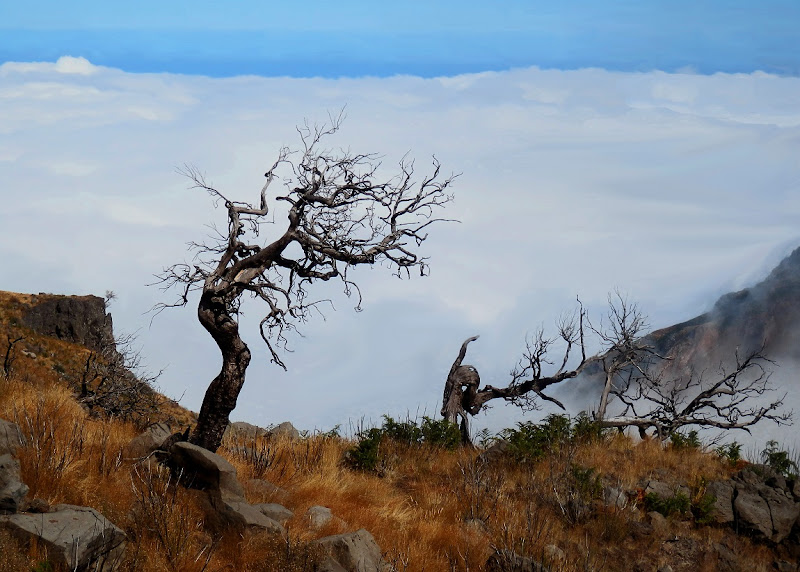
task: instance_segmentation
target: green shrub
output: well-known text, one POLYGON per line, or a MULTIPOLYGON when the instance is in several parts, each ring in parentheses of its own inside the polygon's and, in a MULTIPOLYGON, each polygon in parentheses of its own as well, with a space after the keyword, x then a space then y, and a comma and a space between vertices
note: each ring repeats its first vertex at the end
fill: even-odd
POLYGON ((736 465, 741 459, 741 449, 742 445, 736 441, 720 446, 714 449, 715 451, 722 459, 727 460, 730 465, 736 465))
POLYGON ((772 468, 772 469, 788 478, 792 478, 797 476, 798 465, 790 456, 789 452, 778 449, 778 441, 771 440, 767 442, 765 449, 761 453, 762 462, 772 468))
POLYGON ((686 435, 677 432, 670 435, 670 439, 672 447, 677 450, 697 449, 701 447, 698 432, 697 430, 691 430, 686 435))
POLYGON ((694 501, 691 506, 691 511, 697 524, 709 524, 713 522, 712 515, 717 498, 713 495, 709 494, 705 494, 694 501))
POLYGON ((421 430, 424 442, 431 446, 440 447, 449 450, 454 450, 461 444, 461 434, 458 425, 445 419, 432 419, 426 416, 423 419, 421 430))
POLYGON ((670 497, 662 497, 656 493, 647 493, 644 498, 646 511, 657 511, 664 516, 668 517, 675 513, 682 514, 687 513, 691 507, 691 502, 688 496, 682 492, 678 492, 670 497))
POLYGON ((607 434, 608 430, 602 427, 597 421, 593 419, 583 410, 574 419, 572 427, 572 437, 580 442, 591 442, 601 440, 607 434))
POLYGON ((422 431, 415 422, 409 419, 404 422, 395 421, 392 417, 385 415, 383 417, 384 421, 381 430, 386 437, 401 443, 413 444, 417 444, 421 442, 423 437, 422 431))
POLYGON ((540 460, 548 454, 557 450, 562 446, 589 439, 601 438, 604 434, 603 430, 584 413, 575 418, 574 426, 568 415, 551 414, 542 423, 537 425, 532 422, 519 422, 517 429, 505 429, 500 433, 501 437, 509 443, 508 453, 519 462, 531 462, 540 460))
POLYGON ((383 435, 381 429, 377 428, 372 428, 359 434, 359 442, 345 453, 345 462, 351 469, 366 471, 377 471, 380 459, 379 452, 380 443, 383 435))

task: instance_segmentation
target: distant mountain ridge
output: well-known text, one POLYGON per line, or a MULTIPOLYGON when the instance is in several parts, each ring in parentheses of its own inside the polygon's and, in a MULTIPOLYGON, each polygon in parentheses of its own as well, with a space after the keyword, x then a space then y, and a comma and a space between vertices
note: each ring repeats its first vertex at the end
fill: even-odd
POLYGON ((661 355, 672 356, 674 364, 671 369, 678 371, 710 369, 734 360, 737 348, 740 356, 763 347, 763 352, 766 356, 779 362, 800 360, 800 260, 800 247, 782 261, 764 280, 749 288, 726 294, 719 298, 712 310, 685 322, 654 331, 646 337, 661 355))

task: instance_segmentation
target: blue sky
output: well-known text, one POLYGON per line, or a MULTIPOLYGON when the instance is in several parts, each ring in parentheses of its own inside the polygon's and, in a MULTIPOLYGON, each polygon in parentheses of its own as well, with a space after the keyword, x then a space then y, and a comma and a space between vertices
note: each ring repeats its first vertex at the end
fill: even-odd
POLYGON ((572 0, 560 2, 508 1, 495 2, 432 1, 380 2, 344 1, 269 2, 151 1, 137 2, 3 2, 0 6, 0 61, 55 61, 60 55, 83 56, 94 63, 134 72, 166 72, 207 75, 218 77, 252 74, 265 76, 324 77, 407 74, 428 77, 533 66, 561 69, 596 67, 617 71, 690 70, 700 73, 747 73, 758 70, 784 75, 800 74, 800 3, 793 0, 737 1, 618 1, 572 0))

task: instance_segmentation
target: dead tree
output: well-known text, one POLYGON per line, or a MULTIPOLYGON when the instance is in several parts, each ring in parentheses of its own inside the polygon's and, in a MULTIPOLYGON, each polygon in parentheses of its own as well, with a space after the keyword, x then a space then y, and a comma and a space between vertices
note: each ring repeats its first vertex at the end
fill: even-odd
POLYGON ((734 365, 726 369, 721 366, 718 375, 708 379, 702 375, 689 374, 675 379, 664 380, 662 374, 653 373, 654 366, 642 367, 629 371, 610 392, 623 407, 619 415, 602 418, 601 425, 605 427, 637 427, 643 438, 651 428, 656 437, 663 440, 684 427, 690 426, 723 429, 739 429, 749 432, 750 427, 768 420, 780 425, 791 424, 792 412, 781 411, 786 395, 768 401, 767 396, 775 391, 770 382, 772 361, 763 355, 763 347, 742 357, 736 352, 734 365))
POLYGON ((372 154, 355 154, 345 150, 335 152, 323 147, 323 140, 340 129, 341 115, 326 126, 307 126, 299 130, 302 145, 298 152, 283 148, 270 168, 257 205, 233 200, 209 184, 198 170, 188 166, 183 172, 197 188, 202 189, 226 207, 228 227, 208 244, 194 244, 198 261, 170 266, 159 277, 165 287, 178 286, 181 296, 175 305, 185 305, 191 292, 199 289, 198 319, 216 342, 222 355, 222 370, 209 385, 190 441, 212 451, 217 449, 244 382, 251 353, 239 333, 238 317, 242 295, 247 294, 267 305, 267 311, 260 323, 260 334, 269 351, 272 362, 286 369, 280 353, 286 347, 287 335, 318 310, 321 300, 310 297, 309 286, 334 279, 341 280, 346 295, 356 294, 360 308, 361 293, 347 272, 354 266, 384 264, 400 276, 414 269, 425 275, 427 260, 416 252, 426 239, 429 226, 440 220, 435 214, 453 197, 447 193, 454 177, 440 178, 440 165, 434 157, 432 173, 416 181, 413 162, 402 159, 397 176, 379 179, 380 158, 372 154), (271 198, 278 207, 285 207, 286 226, 265 241, 259 236, 266 227, 272 231, 268 191, 282 178, 283 194, 271 198))
POLYGON ((709 380, 690 371, 675 377, 671 362, 675 356, 660 355, 644 332, 648 328, 646 318, 635 304, 617 292, 609 296, 609 313, 599 328, 591 328, 600 338, 606 351, 592 360, 601 362, 605 378, 595 419, 602 427, 637 427, 642 438, 652 429, 658 438, 665 439, 685 426, 746 430, 761 421, 770 420, 778 424, 790 423, 792 412, 781 412, 784 397, 760 404, 771 391, 769 367, 773 364, 763 353, 763 346, 741 357, 736 350, 734 365, 727 368, 720 366, 718 375, 709 380), (616 416, 608 416, 608 408, 613 399, 621 408, 616 416))
POLYGON ((526 341, 526 350, 518 365, 511 372, 511 381, 508 386, 500 388, 490 385, 480 388, 480 377, 474 367, 461 365, 466 353, 467 345, 478 336, 467 339, 462 345, 460 352, 449 373, 446 381, 441 414, 446 419, 455 423, 459 421, 463 444, 471 444, 468 415, 477 415, 491 400, 502 399, 529 410, 538 408, 537 398, 551 402, 564 409, 564 405, 558 400, 544 393, 545 389, 555 384, 577 377, 588 363, 585 352, 584 333, 585 312, 581 304, 576 315, 564 317, 558 323, 558 337, 546 338, 541 328, 533 338, 526 341), (565 344, 558 370, 547 376, 545 369, 555 364, 548 357, 554 344, 559 340, 565 344), (580 350, 580 363, 570 368, 571 354, 576 345, 580 350))

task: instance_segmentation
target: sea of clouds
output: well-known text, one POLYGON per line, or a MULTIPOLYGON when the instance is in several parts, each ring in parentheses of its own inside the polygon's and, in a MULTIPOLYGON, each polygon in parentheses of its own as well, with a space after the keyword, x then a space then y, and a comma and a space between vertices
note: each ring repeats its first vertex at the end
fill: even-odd
MULTIPOLYGON (((445 375, 464 338, 480 333, 466 360, 477 367, 485 384, 504 385, 528 335, 542 325, 547 328, 580 297, 595 317, 603 312, 608 292, 617 288, 639 303, 655 328, 688 319, 708 309, 719 294, 757 282, 800 241, 800 79, 763 74, 714 75, 525 69, 429 79, 414 77, 318 79, 238 77, 220 79, 164 74, 137 74, 96 66, 81 58, 64 57, 53 63, 7 63, 0 65, 0 252, 3 262, 1 289, 30 292, 118 294, 111 306, 117 332, 137 332, 149 369, 166 369, 158 384, 164 392, 196 411, 220 361, 213 343, 197 322, 193 308, 147 313, 155 303, 172 301, 174 295, 148 285, 164 266, 190 259, 185 243, 202 240, 212 223, 224 225, 224 213, 175 171, 186 163, 197 166, 215 186, 237 200, 256 201, 266 171, 282 145, 298 145, 297 124, 324 121, 345 107, 346 121, 330 146, 381 154, 387 176, 406 153, 416 158, 417 171, 424 174, 435 154, 446 172, 460 173, 446 216, 461 221, 432 228, 422 251, 431 258, 431 276, 398 281, 385 268, 363 269, 355 273, 365 299, 360 313, 334 283, 320 285, 319 297, 333 299, 336 310, 303 326, 285 359, 288 373, 271 364, 257 333, 258 305, 244 306, 243 333, 255 356, 234 417, 263 425, 289 420, 306 430, 379 418, 381 414, 437 414, 445 375)), ((475 423, 496 430, 523 418, 517 410, 498 406, 475 423)), ((592 400, 575 387, 562 395, 581 395, 580 407, 592 400)))

